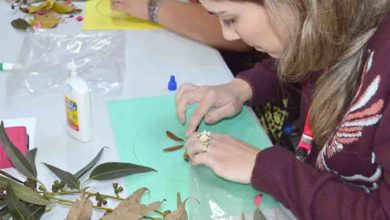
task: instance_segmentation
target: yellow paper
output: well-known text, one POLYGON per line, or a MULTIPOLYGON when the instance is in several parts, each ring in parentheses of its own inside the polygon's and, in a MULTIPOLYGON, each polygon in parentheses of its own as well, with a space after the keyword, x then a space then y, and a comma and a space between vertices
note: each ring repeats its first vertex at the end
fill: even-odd
POLYGON ((86 2, 85 9, 85 13, 83 23, 83 30, 127 30, 150 29, 158 29, 162 27, 151 22, 142 20, 129 16, 123 12, 111 11, 111 0, 91 0, 86 2))

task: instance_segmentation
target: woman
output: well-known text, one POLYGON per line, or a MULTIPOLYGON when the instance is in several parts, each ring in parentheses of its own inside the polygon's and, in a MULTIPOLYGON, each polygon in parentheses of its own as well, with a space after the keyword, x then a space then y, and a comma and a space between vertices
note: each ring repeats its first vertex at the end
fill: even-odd
POLYGON ((193 165, 207 165, 218 175, 229 180, 244 183, 251 183, 255 188, 270 194, 292 211, 298 219, 390 219, 390 67, 388 55, 390 51, 390 0, 287 0, 283 1, 267 0, 236 1, 216 0, 203 0, 202 4, 210 13, 218 15, 221 21, 224 37, 229 40, 240 39, 260 51, 266 52, 275 59, 264 61, 251 70, 242 73, 230 83, 217 86, 207 86, 183 85, 179 90, 176 97, 177 116, 182 123, 186 122, 185 114, 187 105, 198 102, 198 106, 190 120, 186 132, 189 137, 186 143, 187 151, 193 165), (306 159, 303 154, 298 157, 284 148, 276 146, 261 151, 231 137, 222 134, 193 132, 203 118, 208 123, 215 123, 223 118, 235 116, 241 109, 244 103, 261 104, 275 100, 280 92, 280 87, 298 81, 295 87, 301 91, 300 106, 300 114, 305 123, 305 128, 298 148, 309 155, 306 159))

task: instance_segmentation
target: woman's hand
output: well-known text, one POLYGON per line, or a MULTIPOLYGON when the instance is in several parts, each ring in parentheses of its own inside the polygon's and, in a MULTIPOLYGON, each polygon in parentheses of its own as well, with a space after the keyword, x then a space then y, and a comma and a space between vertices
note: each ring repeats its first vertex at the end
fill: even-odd
POLYGON ((187 154, 189 155, 191 164, 196 165, 205 165, 212 169, 215 173, 217 175, 225 179, 236 182, 248 184, 251 180, 251 175, 256 161, 256 157, 260 150, 249 145, 248 144, 228 136, 215 133, 210 134, 210 139, 208 142, 208 147, 203 146, 205 143, 200 140, 197 133, 193 133, 187 140, 185 144, 187 150, 187 154))
POLYGON ((125 12, 130 15, 141 19, 148 20, 148 8, 147 3, 148 5, 148 0, 111 0, 111 6, 112 10, 121 11, 125 12))
POLYGON ((252 97, 252 91, 250 85, 246 82, 240 79, 234 79, 232 82, 217 86, 198 86, 187 84, 182 85, 176 95, 176 106, 177 116, 181 123, 185 124, 187 106, 194 103, 198 102, 199 104, 195 110, 188 124, 186 131, 186 135, 188 136, 193 133, 203 118, 205 118, 205 122, 209 124, 215 123, 224 118, 233 116, 240 112, 244 103, 252 97))

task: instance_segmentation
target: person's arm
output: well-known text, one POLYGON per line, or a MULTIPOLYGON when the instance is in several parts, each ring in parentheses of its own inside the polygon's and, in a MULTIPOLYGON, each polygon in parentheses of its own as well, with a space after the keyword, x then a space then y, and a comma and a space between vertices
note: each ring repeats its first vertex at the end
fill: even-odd
POLYGON ((240 40, 232 41, 228 41, 223 38, 222 29, 217 16, 209 14, 200 4, 188 3, 182 3, 175 0, 163 0, 158 12, 158 23, 170 30, 179 34, 214 47, 220 49, 239 51, 248 51, 252 48, 240 40))
MULTIPOLYGON (((157 22, 161 25, 170 30, 179 34, 200 42, 207 44, 216 48, 242 52, 251 50, 252 48, 240 40, 234 41, 228 41, 223 38, 222 29, 217 16, 209 14, 200 4, 190 3, 182 3, 175 0, 162 0, 157 12, 157 22)), ((111 0, 111 8, 114 10, 126 12, 128 14, 144 20, 149 20, 148 11, 148 0, 111 0)))
POLYGON ((262 151, 258 154, 252 174, 252 185, 256 188, 270 194, 279 201, 286 207, 291 210, 298 219, 352 219, 356 220, 373 219, 390 219, 390 142, 388 130, 390 119, 390 104, 387 105, 380 123, 377 129, 373 147, 376 157, 376 162, 382 169, 382 179, 376 191, 368 193, 361 188, 348 185, 337 176, 331 173, 321 173, 313 167, 296 159, 295 155, 284 148, 275 146, 262 151))

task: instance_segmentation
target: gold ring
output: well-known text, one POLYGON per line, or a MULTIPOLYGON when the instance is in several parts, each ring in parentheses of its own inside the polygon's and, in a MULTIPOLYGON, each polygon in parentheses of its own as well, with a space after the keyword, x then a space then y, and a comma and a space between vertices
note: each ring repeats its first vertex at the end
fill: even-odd
POLYGON ((207 142, 203 142, 203 144, 202 151, 205 152, 207 151, 209 143, 207 142))
POLYGON ((210 139, 211 141, 211 132, 209 131, 203 131, 197 135, 198 139, 202 142, 203 142, 202 151, 205 152, 207 151, 209 144, 210 139))

